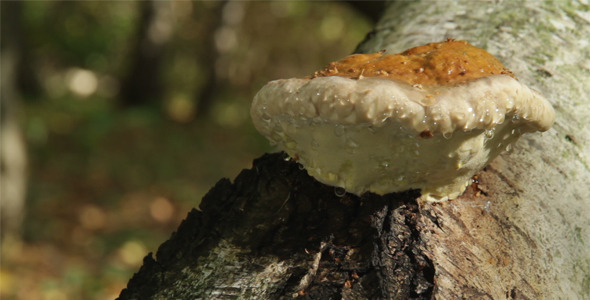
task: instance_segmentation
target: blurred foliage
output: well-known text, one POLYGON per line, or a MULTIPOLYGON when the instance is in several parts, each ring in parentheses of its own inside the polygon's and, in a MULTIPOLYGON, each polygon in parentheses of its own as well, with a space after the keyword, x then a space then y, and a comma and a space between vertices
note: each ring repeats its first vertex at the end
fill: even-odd
POLYGON ((34 71, 30 76, 40 83, 40 93, 21 91, 23 96, 21 124, 28 144, 29 172, 26 219, 23 238, 2 241, 1 299, 111 299, 116 297, 148 252, 155 252, 159 244, 166 240, 191 208, 198 207, 199 200, 215 182, 224 177, 233 178, 254 159, 266 151, 272 151, 266 140, 257 134, 249 120, 249 104, 256 91, 266 82, 273 79, 308 75, 317 69, 352 52, 370 29, 372 23, 344 2, 167 2, 164 8, 170 15, 169 24, 157 24, 170 31, 171 37, 165 48, 161 78, 165 91, 158 104, 123 109, 118 103, 121 80, 128 72, 139 19, 138 2, 62 1, 26 1, 23 8, 23 37, 30 53, 28 62, 34 71), (210 110, 202 114, 196 111, 203 91, 212 81, 215 85, 210 110))

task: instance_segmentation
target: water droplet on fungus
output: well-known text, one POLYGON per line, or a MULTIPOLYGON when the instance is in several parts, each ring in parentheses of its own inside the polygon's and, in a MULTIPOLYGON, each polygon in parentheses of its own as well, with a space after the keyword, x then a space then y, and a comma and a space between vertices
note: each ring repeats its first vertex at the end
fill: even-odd
POLYGON ((345 196, 346 192, 344 188, 339 187, 335 187, 334 190, 334 192, 337 197, 341 197, 345 196))

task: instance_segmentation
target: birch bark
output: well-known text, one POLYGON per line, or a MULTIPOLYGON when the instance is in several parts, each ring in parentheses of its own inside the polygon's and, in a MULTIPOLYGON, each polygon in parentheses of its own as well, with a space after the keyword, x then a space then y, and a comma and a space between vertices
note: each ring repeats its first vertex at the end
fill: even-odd
POLYGON ((160 247, 156 260, 149 256, 119 299, 158 299, 171 298, 266 299, 301 298, 342 299, 453 299, 457 298, 522 299, 590 299, 590 98, 590 4, 586 1, 458 1, 417 1, 392 3, 375 29, 359 47, 357 52, 373 52, 384 49, 393 54, 413 46, 448 38, 465 39, 495 55, 525 83, 546 95, 557 111, 557 121, 547 133, 527 135, 478 174, 482 194, 470 187, 460 199, 438 204, 418 204, 416 191, 379 197, 374 195, 337 197, 331 189, 312 180, 292 162, 285 162, 276 154, 255 161, 253 169, 244 171, 233 183, 222 179, 203 200, 200 211, 192 211, 170 240, 160 247))
POLYGON ((439 227, 425 218, 422 237, 435 265, 436 295, 445 298, 470 295, 470 290, 480 292, 485 290, 494 299, 522 294, 533 298, 562 299, 590 298, 590 162, 590 4, 586 1, 422 1, 392 4, 376 29, 374 36, 359 47, 360 52, 372 52, 381 48, 396 53, 409 47, 447 38, 465 39, 495 55, 525 83, 540 91, 550 100, 557 112, 556 123, 551 130, 541 135, 535 134, 525 136, 509 151, 494 161, 479 177, 483 184, 479 186, 488 193, 487 197, 454 201, 440 205, 425 205, 421 212, 433 214, 443 225, 439 227))

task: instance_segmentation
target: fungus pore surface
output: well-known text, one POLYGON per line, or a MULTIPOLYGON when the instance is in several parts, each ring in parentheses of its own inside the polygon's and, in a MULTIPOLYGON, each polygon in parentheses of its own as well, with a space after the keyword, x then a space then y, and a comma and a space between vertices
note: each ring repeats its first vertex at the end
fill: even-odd
POLYGON ((471 177, 524 133, 548 130, 555 118, 551 105, 537 92, 520 83, 513 74, 489 53, 466 42, 450 40, 439 43, 432 43, 410 49, 398 54, 373 53, 352 55, 333 63, 309 77, 271 81, 258 92, 253 101, 251 113, 255 127, 271 141, 303 165, 311 176, 323 183, 343 188, 347 191, 359 195, 365 192, 383 194, 415 188, 421 189, 423 200, 440 201, 458 197, 471 181, 471 177))

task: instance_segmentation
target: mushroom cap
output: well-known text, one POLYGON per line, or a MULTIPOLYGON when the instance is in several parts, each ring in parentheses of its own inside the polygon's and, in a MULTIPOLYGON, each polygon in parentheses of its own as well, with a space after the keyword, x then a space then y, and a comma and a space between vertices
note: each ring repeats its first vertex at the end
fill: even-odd
POLYGON ((552 107, 539 93, 523 85, 492 55, 463 41, 447 40, 410 49, 400 54, 390 55, 382 53, 352 55, 340 61, 331 63, 325 69, 315 72, 311 77, 271 81, 260 90, 254 99, 251 112, 255 127, 272 142, 298 160, 317 181, 343 188, 347 191, 359 195, 367 191, 382 194, 416 188, 421 189, 424 200, 436 201, 455 198, 463 192, 473 176, 523 133, 548 130, 554 121, 555 115, 552 107))
POLYGON ((514 77, 511 71, 492 55, 484 50, 473 46, 465 41, 456 41, 449 38, 446 42, 432 43, 412 48, 398 54, 385 54, 384 51, 370 54, 356 54, 348 56, 339 61, 331 63, 323 69, 315 72, 312 77, 341 76, 349 78, 370 77, 386 78, 407 83, 411 85, 415 84, 430 85, 436 84, 445 85, 452 85, 464 83, 474 79, 497 74, 503 74, 514 77))

